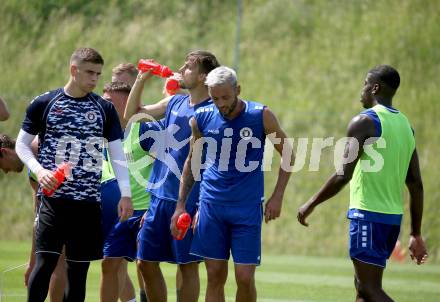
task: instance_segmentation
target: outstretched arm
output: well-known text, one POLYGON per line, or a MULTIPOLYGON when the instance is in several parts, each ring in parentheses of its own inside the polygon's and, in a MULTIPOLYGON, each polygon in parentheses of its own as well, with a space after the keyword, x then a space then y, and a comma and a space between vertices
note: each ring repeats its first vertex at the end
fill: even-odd
POLYGON ((342 166, 342 170, 335 173, 330 177, 324 185, 310 200, 300 207, 298 211, 297 218, 300 223, 305 226, 308 226, 306 219, 312 212, 316 206, 334 196, 341 191, 344 186, 350 181, 357 163, 361 155, 363 154, 365 141, 369 138, 375 136, 375 127, 373 121, 368 116, 362 115, 358 115, 352 119, 348 126, 347 135, 350 138, 346 144, 342 162, 344 163, 342 166), (346 162, 347 158, 355 158, 352 161, 346 162))
POLYGON ((421 226, 423 210, 424 195, 423 184, 420 171, 418 155, 416 150, 414 150, 410 162, 406 178, 406 185, 409 191, 410 197, 411 230, 410 236, 409 247, 411 258, 418 264, 424 263, 428 255, 424 241, 421 235, 421 226))
MULTIPOLYGON (((190 143, 190 149, 186 160, 184 166, 180 183, 179 191, 179 195, 175 211, 172 217, 171 222, 170 228, 171 232, 174 237, 178 237, 179 231, 176 226, 177 219, 181 214, 185 212, 185 207, 187 198, 190 193, 195 182, 193 171, 192 162, 193 157, 201 156, 202 146, 203 145, 194 143, 200 138, 201 138, 201 134, 198 128, 197 123, 193 117, 190 121, 192 132, 190 143)), ((195 167, 193 168, 197 169, 200 167, 195 167)))
POLYGON ((266 204, 264 214, 266 223, 279 217, 281 212, 284 193, 291 174, 291 167, 295 160, 295 156, 291 142, 287 139, 287 135, 281 127, 276 117, 269 108, 265 107, 263 114, 263 120, 265 132, 266 135, 275 134, 276 141, 272 141, 274 147, 281 156, 281 161, 277 181, 273 192, 266 204))
POLYGON ((161 119, 164 115, 169 101, 172 97, 167 97, 156 103, 150 105, 142 106, 141 101, 141 96, 144 88, 145 82, 149 80, 152 76, 151 72, 149 71, 144 73, 140 72, 139 73, 135 82, 129 94, 124 114, 124 120, 129 121, 134 114, 140 113, 149 116, 144 116, 139 119, 136 119, 136 121, 148 121, 161 119))

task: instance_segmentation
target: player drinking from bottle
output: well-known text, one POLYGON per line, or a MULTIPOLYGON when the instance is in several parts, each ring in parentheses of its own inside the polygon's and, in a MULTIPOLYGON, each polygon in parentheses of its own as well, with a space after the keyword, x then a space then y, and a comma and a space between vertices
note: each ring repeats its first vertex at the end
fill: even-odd
MULTIPOLYGON (((182 275, 182 283, 180 295, 180 301, 197 301, 199 294, 199 286, 198 263, 202 258, 188 254, 193 234, 189 231, 184 239, 179 241, 174 239, 171 235, 169 227, 171 217, 174 212, 178 194, 179 180, 185 159, 189 150, 188 142, 191 132, 189 121, 197 109, 210 104, 210 98, 204 82, 207 75, 210 71, 219 65, 215 56, 207 51, 195 51, 188 54, 184 64, 179 71, 182 77, 181 87, 188 89, 189 95, 176 95, 168 97, 155 104, 142 106, 140 100, 144 85, 152 76, 150 72, 140 73, 131 91, 124 118, 128 119, 136 113, 145 113, 156 119, 164 118, 164 127, 168 133, 164 137, 165 146, 161 152, 157 154, 150 180, 150 186, 146 188, 151 194, 150 208, 145 217, 144 223, 139 234, 138 264, 141 270, 146 284, 147 295, 149 301, 166 301, 167 297, 166 285, 160 267, 160 262, 170 262, 178 264, 182 275)), ((198 188, 194 188, 188 203, 186 211, 192 215, 196 212, 198 199, 198 188)))

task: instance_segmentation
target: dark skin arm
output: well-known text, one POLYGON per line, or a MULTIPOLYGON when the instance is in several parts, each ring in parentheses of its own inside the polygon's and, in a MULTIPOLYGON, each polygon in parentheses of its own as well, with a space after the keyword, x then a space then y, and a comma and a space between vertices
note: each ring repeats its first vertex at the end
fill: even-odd
MULTIPOLYGON (((177 238, 180 234, 180 231, 177 229, 176 224, 178 218, 181 214, 185 212, 186 201, 190 193, 195 181, 193 173, 192 160, 193 157, 200 158, 202 151, 202 144, 195 144, 196 140, 202 137, 196 122, 193 117, 190 121, 192 132, 190 143, 190 149, 186 160, 184 166, 180 183, 179 191, 179 195, 175 211, 171 219, 170 229, 173 236, 177 238)), ((199 167, 194 167, 195 171, 200 171, 199 167)))
POLYGON ((424 197, 423 184, 420 171, 417 151, 414 150, 409 166, 406 178, 406 185, 409 191, 410 197, 411 232, 410 235, 409 248, 411 257, 417 264, 421 264, 425 262, 427 257, 427 250, 423 239, 421 235, 421 227, 423 208, 424 197))
POLYGON ((304 226, 308 226, 306 219, 312 212, 316 206, 334 196, 341 191, 344 186, 351 180, 356 165, 364 151, 364 144, 367 139, 375 136, 375 132, 376 130, 373 121, 368 117, 364 115, 358 115, 352 119, 348 126, 347 136, 352 138, 346 143, 344 154, 344 159, 349 157, 349 154, 357 154, 354 160, 342 165, 342 170, 335 173, 331 176, 320 190, 307 202, 299 208, 297 216, 298 221, 304 226))

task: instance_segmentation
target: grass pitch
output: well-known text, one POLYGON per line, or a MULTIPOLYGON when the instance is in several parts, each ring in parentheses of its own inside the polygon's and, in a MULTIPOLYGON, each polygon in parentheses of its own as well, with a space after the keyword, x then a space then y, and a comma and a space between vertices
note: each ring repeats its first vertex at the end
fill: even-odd
MULTIPOLYGON (((263 255, 262 264, 257 270, 256 277, 258 296, 258 301, 269 302, 316 302, 320 301, 333 302, 354 301, 353 274, 351 263, 348 259, 297 256, 291 255, 263 255)), ((417 266, 411 263, 397 263, 390 261, 384 276, 384 288, 396 301, 405 302, 421 301, 426 302, 438 302, 440 298, 440 266, 428 263, 422 266, 417 266)), ((0 302, 26 301, 26 291, 23 284, 23 276, 26 266, 30 244, 23 242, 0 241, 0 302)), ((100 261, 93 262, 89 270, 86 301, 91 302, 99 301, 100 261)), ((163 264, 162 269, 168 285, 169 301, 175 301, 175 266, 168 264, 163 264)), ((227 301, 234 301, 235 287, 233 268, 231 265, 226 290, 227 301)), ((201 285, 200 301, 203 301, 206 285, 206 275, 204 266, 202 263, 200 267, 201 285)), ((135 265, 129 265, 131 277, 135 279, 135 265)))

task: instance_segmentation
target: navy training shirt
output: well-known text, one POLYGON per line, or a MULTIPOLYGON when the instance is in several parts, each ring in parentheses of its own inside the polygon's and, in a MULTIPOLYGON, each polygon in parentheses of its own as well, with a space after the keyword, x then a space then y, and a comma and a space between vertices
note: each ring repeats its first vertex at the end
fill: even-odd
MULTIPOLYGON (((74 165, 71 176, 57 189, 52 197, 57 198, 75 200, 83 200, 95 202, 100 202, 100 187, 102 164, 102 152, 104 137, 109 142, 122 138, 122 130, 117 113, 113 105, 94 93, 90 93, 80 98, 75 98, 66 94, 62 87, 52 91, 47 92, 35 98, 27 108, 22 128, 26 132, 33 135, 39 135, 38 161, 45 169, 54 170, 62 161, 69 161, 74 165)), ((42 194, 40 186, 38 195, 42 194)))

